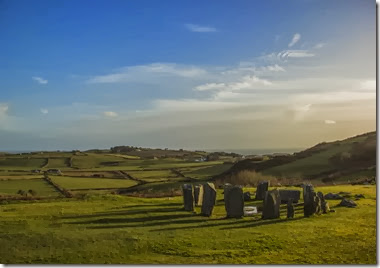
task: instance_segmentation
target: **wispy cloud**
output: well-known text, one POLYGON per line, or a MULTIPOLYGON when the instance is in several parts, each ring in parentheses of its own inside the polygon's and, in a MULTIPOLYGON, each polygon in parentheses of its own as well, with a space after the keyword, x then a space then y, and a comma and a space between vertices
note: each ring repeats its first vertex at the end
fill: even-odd
POLYGON ((32 79, 36 81, 40 84, 47 84, 48 82, 48 80, 46 80, 40 77, 32 77, 32 79))
POLYGON ((322 48, 326 46, 326 43, 316 43, 318 44, 314 45, 313 49, 314 47, 314 49, 318 49, 322 48))
POLYGON ((49 111, 47 110, 49 109, 41 108, 40 111, 42 114, 48 114, 49 111))
POLYGON ((272 85, 272 82, 268 80, 259 78, 259 77, 253 75, 251 76, 246 76, 242 77, 239 81, 227 83, 207 83, 196 87, 193 89, 200 91, 213 90, 218 89, 228 91, 235 91, 247 89, 253 89, 259 87, 272 85))
POLYGON ((292 47, 293 46, 301 39, 301 35, 298 33, 294 34, 294 35, 291 41, 288 45, 288 47, 292 47))
POLYGON ((9 108, 9 105, 5 103, 0 103, 0 118, 6 116, 9 108))
POLYGON ((122 68, 110 74, 95 76, 86 81, 89 83, 115 83, 126 82, 134 80, 135 81, 140 78, 143 80, 147 80, 146 75, 150 73, 150 79, 153 76, 174 76, 188 78, 192 78, 204 75, 207 73, 204 69, 198 67, 185 65, 181 65, 172 63, 153 63, 151 64, 143 65, 129 66, 122 68))
POLYGON ((218 89, 224 88, 227 85, 224 83, 205 83, 207 84, 200 85, 194 88, 196 90, 200 91, 204 91, 218 89))
POLYGON ((106 117, 116 117, 119 115, 115 112, 111 111, 105 111, 104 114, 106 117))
POLYGON ((285 72, 285 69, 277 64, 273 65, 271 65, 262 67, 262 70, 266 71, 265 70, 276 72, 285 72))
POLYGON ((336 124, 336 121, 332 120, 325 120, 325 122, 324 120, 325 124, 336 124))
POLYGON ((361 82, 360 87, 361 90, 376 90, 376 80, 368 80, 361 82))
POLYGON ((185 27, 189 30, 193 32, 203 32, 201 33, 210 32, 217 32, 217 29, 213 27, 207 26, 202 26, 194 24, 185 24, 185 27))
POLYGON ((311 53, 307 50, 284 50, 277 54, 277 57, 283 60, 287 59, 288 58, 302 58, 313 57, 316 55, 312 53, 311 53))

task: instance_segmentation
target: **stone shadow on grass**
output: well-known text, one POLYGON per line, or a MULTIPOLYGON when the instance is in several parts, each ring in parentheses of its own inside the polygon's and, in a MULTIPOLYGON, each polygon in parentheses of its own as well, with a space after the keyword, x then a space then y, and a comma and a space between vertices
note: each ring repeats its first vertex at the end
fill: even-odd
POLYGON ((163 225, 182 224, 192 224, 205 222, 210 220, 208 219, 203 219, 205 218, 201 219, 190 219, 178 220, 174 220, 162 222, 158 222, 142 224, 122 225, 108 225, 98 226, 94 226, 86 227, 89 229, 103 229, 122 228, 128 228, 147 227, 158 226, 163 225))
MULTIPOLYGON (((231 221, 225 222, 220 222, 220 220, 224 220, 227 218, 218 219, 219 221, 218 223, 212 224, 207 224, 191 226, 176 227, 170 228, 165 228, 150 230, 152 232, 167 231, 171 231, 183 229, 189 229, 213 227, 218 227, 227 226, 229 227, 219 228, 222 230, 233 229, 242 228, 255 227, 264 225, 273 224, 290 221, 299 220, 305 218, 303 217, 304 216, 296 218, 290 219, 283 218, 285 219, 263 220, 261 218, 261 214, 260 216, 256 216, 253 221, 251 220, 237 219, 236 221, 232 222, 231 221), (241 224, 245 224, 242 227, 241 224)), ((210 221, 210 219, 203 221, 206 222, 210 221)))
MULTIPOLYGON (((69 222, 65 224, 80 224, 78 225, 85 224, 102 224, 123 223, 140 223, 156 221, 165 220, 172 220, 180 218, 184 218, 193 217, 195 216, 192 214, 171 214, 167 215, 151 216, 136 218, 104 218, 95 220, 83 221, 69 222)), ((161 223, 156 223, 157 226, 161 223)))
POLYGON ((127 210, 121 210, 110 212, 96 212, 93 214, 78 215, 70 216, 64 216, 60 218, 62 219, 75 219, 88 218, 92 218, 108 216, 127 215, 136 215, 150 213, 156 213, 177 212, 184 212, 184 211, 182 207, 176 208, 172 208, 168 207, 170 208, 160 208, 147 210, 147 209, 127 210))
POLYGON ((233 227, 229 227, 221 228, 221 230, 236 229, 245 228, 249 228, 266 225, 274 224, 283 222, 287 222, 299 220, 306 218, 303 216, 301 217, 293 218, 289 219, 285 218, 276 219, 268 220, 263 220, 261 219, 253 221, 249 222, 249 224, 243 226, 233 227))

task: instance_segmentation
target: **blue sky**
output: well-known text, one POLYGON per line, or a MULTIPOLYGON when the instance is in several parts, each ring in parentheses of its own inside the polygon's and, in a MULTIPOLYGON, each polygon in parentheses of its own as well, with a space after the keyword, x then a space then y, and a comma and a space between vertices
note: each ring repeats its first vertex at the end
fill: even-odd
POLYGON ((306 147, 325 140, 339 139, 375 129, 375 1, 319 1, 309 0, 287 1, 76 1, 6 1, 0 1, 0 138, 0 150, 100 148, 121 144, 162 147, 203 149, 234 148, 269 148, 306 147))

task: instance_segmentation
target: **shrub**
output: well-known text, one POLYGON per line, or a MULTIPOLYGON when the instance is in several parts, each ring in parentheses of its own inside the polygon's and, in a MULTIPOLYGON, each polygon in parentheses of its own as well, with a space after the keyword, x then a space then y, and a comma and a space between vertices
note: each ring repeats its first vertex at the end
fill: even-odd
POLYGON ((22 196, 26 196, 27 194, 24 190, 20 190, 16 193, 22 196))
POLYGON ((269 181, 271 186, 275 186, 280 184, 281 181, 281 185, 295 185, 295 184, 300 182, 302 180, 290 178, 283 178, 279 179, 273 176, 265 175, 261 173, 253 171, 247 170, 242 170, 242 171, 225 176, 222 178, 217 180, 215 183, 218 186, 226 183, 230 183, 235 185, 250 186, 257 186, 260 181, 269 181))
POLYGON ((30 190, 29 189, 27 193, 31 195, 32 196, 33 196, 37 195, 37 192, 31 189, 30 190))

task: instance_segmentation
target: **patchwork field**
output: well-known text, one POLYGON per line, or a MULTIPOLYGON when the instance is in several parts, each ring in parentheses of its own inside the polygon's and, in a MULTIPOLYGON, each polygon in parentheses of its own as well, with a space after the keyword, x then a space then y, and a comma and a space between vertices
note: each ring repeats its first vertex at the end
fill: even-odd
MULTIPOLYGON (((124 189, 137 186, 136 190, 153 190, 155 187, 166 190, 179 187, 187 179, 179 170, 195 171, 199 169, 199 176, 203 178, 209 178, 219 171, 221 172, 230 165, 223 165, 221 161, 196 162, 193 160, 187 160, 179 158, 155 158, 146 151, 142 154, 150 158, 145 158, 135 155, 92 152, 75 152, 51 152, 29 153, 10 155, 2 155, 0 158, 0 180, 14 180, 21 181, 29 179, 43 178, 45 172, 51 169, 60 169, 62 176, 55 176, 58 174, 50 173, 46 174, 52 181, 58 188, 76 191, 72 194, 102 194, 111 192, 106 189, 124 189), (41 171, 37 174, 35 170, 41 171), (214 170, 211 167, 216 166, 214 170)), ((13 194, 18 200, 21 196, 11 187, 7 194, 7 199, 13 194)), ((38 191, 38 189, 34 189, 36 193, 35 197, 41 197, 45 196, 44 191, 38 191)), ((9 185, 17 185, 17 182, 9 182, 9 185)), ((153 153, 160 150, 152 150, 153 153)))
POLYGON ((126 179, 118 179, 96 178, 80 178, 76 177, 56 176, 50 176, 51 180, 56 183, 62 187, 69 190, 76 189, 86 189, 109 188, 127 188, 136 185, 136 182, 126 179))
POLYGON ((0 196, 3 195, 10 196, 15 196, 19 190, 27 191, 31 190, 35 191, 37 196, 44 197, 57 197, 62 195, 54 189, 55 188, 42 179, 16 179, 14 180, 0 180, 0 196))
MULTIPOLYGON (((0 261, 2 263, 96 263, 177 264, 348 264, 376 264, 376 186, 345 186, 316 187, 323 193, 344 191, 353 194, 364 194, 365 198, 356 201, 359 205, 355 208, 334 207, 339 201, 329 202, 337 212, 308 218, 303 217, 302 208, 297 207, 295 219, 289 220, 285 219, 285 207, 282 208, 280 220, 262 220, 257 216, 240 219, 226 219, 222 191, 218 190, 217 204, 211 218, 199 216, 199 207, 195 213, 182 211, 182 197, 158 198, 136 198, 116 195, 94 196, 84 200, 76 200, 64 201, 6 204, 1 205, 0 261)), ((250 201, 245 205, 260 204, 260 201, 250 201)), ((254 187, 245 190, 255 191, 254 187)))
POLYGON ((133 175, 132 176, 147 182, 161 182, 165 181, 178 179, 178 175, 174 174, 171 170, 155 170, 153 171, 131 171, 127 173, 131 175, 133 175))

